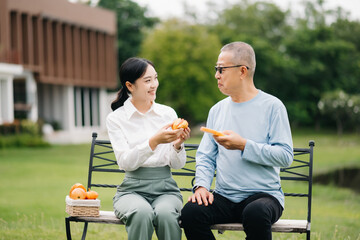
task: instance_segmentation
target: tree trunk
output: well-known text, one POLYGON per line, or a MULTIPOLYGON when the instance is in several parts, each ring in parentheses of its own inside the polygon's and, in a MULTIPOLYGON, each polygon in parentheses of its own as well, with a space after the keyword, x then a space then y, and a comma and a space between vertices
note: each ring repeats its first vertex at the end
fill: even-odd
POLYGON ((337 133, 340 137, 343 133, 343 126, 342 122, 340 118, 336 118, 337 132, 337 133))

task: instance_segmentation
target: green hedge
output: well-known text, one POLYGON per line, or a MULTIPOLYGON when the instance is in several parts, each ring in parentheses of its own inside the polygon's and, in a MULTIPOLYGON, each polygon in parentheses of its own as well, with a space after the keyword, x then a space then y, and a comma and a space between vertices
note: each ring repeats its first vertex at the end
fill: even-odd
POLYGON ((2 149, 12 147, 18 148, 21 147, 49 147, 50 145, 49 143, 43 140, 41 136, 37 135, 23 134, 15 134, 17 135, 0 136, 0 149, 2 149))

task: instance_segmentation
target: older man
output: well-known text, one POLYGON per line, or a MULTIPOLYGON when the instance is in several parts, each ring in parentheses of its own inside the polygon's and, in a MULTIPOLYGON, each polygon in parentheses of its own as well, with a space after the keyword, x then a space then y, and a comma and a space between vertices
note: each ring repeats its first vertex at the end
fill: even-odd
POLYGON ((205 133, 200 144, 196 157, 196 180, 194 188, 194 193, 188 200, 182 211, 181 220, 187 239, 192 240, 206 240, 215 239, 210 228, 212 224, 236 222, 242 223, 248 240, 264 240, 272 238, 271 225, 279 219, 284 208, 284 195, 281 188, 279 172, 280 167, 286 167, 291 165, 293 157, 293 148, 291 132, 286 109, 279 99, 256 88, 253 79, 256 65, 255 52, 249 44, 242 42, 234 42, 226 45, 221 49, 215 69, 217 82, 219 90, 228 97, 220 101, 211 108, 207 121, 207 127, 222 132, 225 136, 218 136, 205 133), (210 192, 210 187, 216 170, 216 184, 214 193, 210 192))

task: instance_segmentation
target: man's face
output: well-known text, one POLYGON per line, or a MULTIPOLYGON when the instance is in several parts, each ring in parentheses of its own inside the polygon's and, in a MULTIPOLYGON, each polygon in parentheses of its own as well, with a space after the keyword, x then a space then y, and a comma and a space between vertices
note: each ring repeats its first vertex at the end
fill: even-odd
MULTIPOLYGON (((220 72, 216 70, 215 77, 218 81, 218 87, 219 89, 224 95, 231 96, 233 92, 234 92, 240 87, 239 84, 239 77, 241 73, 239 66, 234 68, 226 68, 222 69, 222 73, 220 75, 220 72)), ((216 65, 218 67, 222 67, 233 66, 239 63, 236 63, 232 62, 232 54, 231 52, 227 52, 226 51, 220 53, 216 65)))

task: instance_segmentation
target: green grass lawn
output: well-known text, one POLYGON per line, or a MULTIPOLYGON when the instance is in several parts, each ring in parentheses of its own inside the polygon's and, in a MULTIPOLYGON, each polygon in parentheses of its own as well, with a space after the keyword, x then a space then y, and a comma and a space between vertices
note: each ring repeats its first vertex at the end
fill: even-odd
MULTIPOLYGON (((0 151, 0 239, 14 240, 19 239, 66 239, 64 222, 65 212, 65 198, 71 186, 76 182, 80 182, 86 185, 90 144, 83 145, 53 146, 48 148, 38 149, 5 149, 0 151)), ((332 240, 343 239, 349 239, 360 240, 360 195, 348 189, 325 186, 315 184, 313 188, 312 239, 332 240)), ((312 139, 316 141, 314 173, 321 173, 346 166, 360 166, 360 135, 345 135, 341 137, 329 134, 304 131, 294 133, 294 147, 307 147, 308 140, 312 139)), ((124 226, 100 224, 90 224, 87 239, 127 239, 124 226)), ((305 218, 306 210, 302 201, 287 199, 284 217, 293 218, 305 218)), ((112 210, 112 198, 114 190, 99 191, 102 210, 112 210)), ((243 233, 229 231, 221 235, 215 233, 218 239, 245 239, 243 233)), ((305 239, 305 235, 295 234, 281 234, 273 233, 273 239, 305 239)), ((73 239, 80 239, 82 228, 82 223, 72 223, 73 239)), ((185 200, 190 193, 184 193, 185 200)), ((116 176, 109 176, 117 181, 116 176)), ((192 139, 193 143, 199 139, 192 139)))

